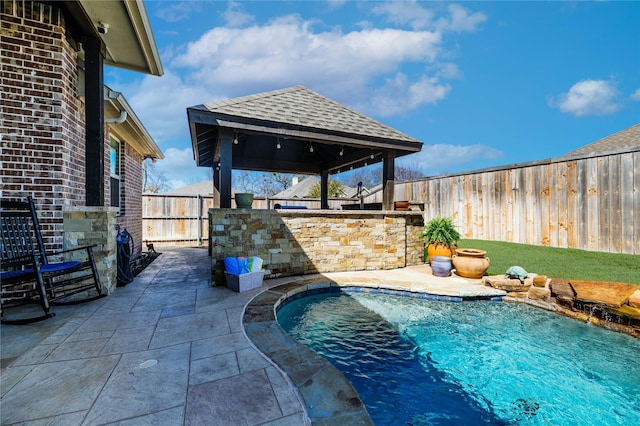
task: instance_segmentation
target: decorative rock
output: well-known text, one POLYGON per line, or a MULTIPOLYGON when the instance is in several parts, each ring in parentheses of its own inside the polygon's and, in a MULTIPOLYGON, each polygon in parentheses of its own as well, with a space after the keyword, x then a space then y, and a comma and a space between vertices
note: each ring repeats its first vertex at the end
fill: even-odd
POLYGON ((637 308, 631 307, 627 305, 623 305, 622 307, 609 309, 607 310, 619 316, 632 318, 640 321, 640 308, 637 308))
POLYGON ((569 282, 570 281, 565 280, 552 278, 550 281, 549 285, 551 292, 552 296, 558 298, 563 298, 574 299, 575 293, 569 282))
POLYGON ((629 298, 628 304, 632 307, 636 308, 640 308, 640 289, 637 289, 629 298))
POLYGON ((537 275, 533 277, 533 285, 540 288, 543 287, 545 287, 547 282, 547 276, 545 275, 537 275))
MULTIPOLYGON (((551 291, 547 288, 539 287, 534 285, 529 289, 528 294, 529 299, 539 300, 547 302, 551 299, 551 291)), ((535 280, 534 283, 535 284, 535 280)))
POLYGON ((594 303, 610 307, 620 307, 628 301, 631 295, 637 291, 637 286, 629 284, 609 282, 589 281, 573 280, 569 282, 576 293, 575 299, 585 303, 594 303))
POLYGON ((514 279, 506 278, 503 276, 491 276, 489 277, 485 277, 485 284, 495 288, 509 292, 527 292, 531 286, 530 283, 523 283, 518 279, 514 279))
POLYGON ((559 305, 564 306, 570 309, 573 309, 574 305, 574 301, 573 297, 560 296, 556 296, 556 301, 559 305))

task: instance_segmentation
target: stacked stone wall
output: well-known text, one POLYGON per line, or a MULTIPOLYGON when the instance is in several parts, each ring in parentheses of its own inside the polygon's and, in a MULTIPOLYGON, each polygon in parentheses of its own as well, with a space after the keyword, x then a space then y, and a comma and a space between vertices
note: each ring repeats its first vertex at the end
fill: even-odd
POLYGON ((213 282, 221 282, 223 269, 222 262, 225 257, 258 256, 264 260, 264 269, 269 270, 272 276, 344 271, 393 269, 422 263, 423 244, 420 235, 424 226, 421 212, 374 212, 334 211, 290 212, 270 210, 209 209, 210 241, 213 266, 213 282))
MULTIPOLYGON (((116 231, 116 208, 106 207, 65 207, 63 212, 64 248, 69 249, 97 244, 93 249, 95 260, 103 289, 110 294, 116 288, 117 270, 116 231)), ((81 251, 71 254, 77 256, 84 256, 87 252, 81 251)), ((75 259, 71 260, 84 260, 80 258, 75 259)))

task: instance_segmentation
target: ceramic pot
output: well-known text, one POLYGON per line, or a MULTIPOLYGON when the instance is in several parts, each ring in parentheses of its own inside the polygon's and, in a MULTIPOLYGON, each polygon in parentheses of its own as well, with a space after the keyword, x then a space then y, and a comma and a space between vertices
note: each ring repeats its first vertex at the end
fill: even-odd
POLYGON ((453 254, 451 249, 441 243, 433 244, 432 243, 427 246, 427 252, 428 260, 427 258, 428 263, 432 263, 432 258, 435 256, 442 256, 451 258, 452 254, 453 254))
POLYGON ((432 272, 434 276, 442 277, 446 277, 450 275, 452 267, 451 258, 444 256, 433 256, 431 260, 431 264, 432 272))
POLYGON ((237 208, 246 209, 251 209, 254 197, 254 193, 236 193, 235 196, 235 200, 237 208))
POLYGON ((453 266, 455 269, 457 275, 468 278, 481 278, 487 271, 490 265, 490 259, 484 255, 486 255, 486 251, 473 249, 457 249, 456 252, 452 259, 453 266))

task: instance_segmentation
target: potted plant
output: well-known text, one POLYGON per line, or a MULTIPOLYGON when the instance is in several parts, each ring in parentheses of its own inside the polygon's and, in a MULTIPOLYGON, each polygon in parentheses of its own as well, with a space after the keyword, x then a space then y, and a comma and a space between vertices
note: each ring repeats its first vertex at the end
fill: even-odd
POLYGON ((451 258, 454 250, 457 245, 460 235, 455 226, 452 217, 443 217, 438 215, 425 224, 422 234, 424 240, 429 263, 431 263, 432 256, 445 256, 451 258))

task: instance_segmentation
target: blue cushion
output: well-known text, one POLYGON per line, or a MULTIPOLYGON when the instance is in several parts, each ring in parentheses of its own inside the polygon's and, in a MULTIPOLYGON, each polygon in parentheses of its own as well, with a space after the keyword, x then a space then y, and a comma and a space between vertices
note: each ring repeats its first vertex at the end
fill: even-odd
POLYGON ((28 270, 10 271, 4 271, 0 272, 0 280, 5 280, 14 278, 27 275, 33 273, 33 269, 26 269, 28 270))
POLYGON ((76 261, 69 261, 65 262, 61 262, 53 263, 41 266, 41 271, 46 273, 47 272, 56 272, 61 271, 67 269, 73 268, 79 265, 82 262, 76 261))

